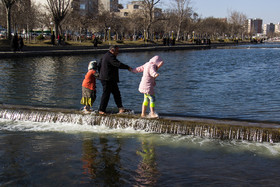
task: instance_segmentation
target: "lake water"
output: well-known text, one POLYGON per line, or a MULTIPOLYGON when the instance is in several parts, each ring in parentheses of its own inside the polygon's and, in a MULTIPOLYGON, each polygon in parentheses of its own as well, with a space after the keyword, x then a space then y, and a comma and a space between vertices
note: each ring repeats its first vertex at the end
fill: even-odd
MULTIPOLYGON (((108 129, 102 126, 84 126, 72 124, 35 123, 18 121, 0 120, 0 186, 93 186, 249 186, 277 186, 280 178, 278 172, 280 168, 280 144, 274 143, 261 143, 241 141, 227 141, 203 139, 190 136, 160 135, 127 129, 108 129)), ((234 48, 191 51, 173 51, 130 53, 121 53, 118 57, 121 61, 133 67, 140 66, 155 55, 160 55, 166 63, 159 71, 160 75, 157 79, 156 94, 156 111, 161 115, 171 115, 242 119, 280 122, 280 82, 279 78, 280 68, 280 45, 276 44, 242 46, 234 48)), ((0 59, 0 103, 37 106, 80 109, 81 85, 89 60, 99 59, 101 55, 84 55, 81 56, 47 57, 4 59, 0 59)), ((120 70, 120 87, 124 106, 133 110, 137 113, 141 112, 142 94, 137 91, 142 74, 133 74, 125 70, 120 70)), ((93 109, 98 109, 102 87, 98 80, 97 85, 97 99, 93 109)), ((111 97, 108 109, 115 109, 115 105, 111 97)))

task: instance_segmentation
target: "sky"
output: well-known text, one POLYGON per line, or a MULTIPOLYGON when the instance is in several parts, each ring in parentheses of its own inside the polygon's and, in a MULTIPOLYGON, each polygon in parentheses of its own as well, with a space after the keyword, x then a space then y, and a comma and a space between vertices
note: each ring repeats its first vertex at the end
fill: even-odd
MULTIPOLYGON (((191 6, 194 10, 199 15, 204 18, 207 17, 224 18, 229 16, 231 11, 237 11, 244 14, 249 18, 258 18, 263 19, 264 24, 272 23, 276 24, 280 22, 280 0, 191 0, 191 6)), ((169 8, 174 0, 160 0, 160 5, 157 7, 165 9, 169 8)), ((119 3, 124 5, 125 9, 127 3, 133 0, 119 0, 119 3)), ((47 0, 37 0, 35 1, 45 3, 47 0)))
MULTIPOLYGON (((263 19, 263 24, 272 23, 276 24, 280 22, 280 0, 191 0, 191 7, 193 7, 194 11, 198 13, 202 18, 209 17, 224 18, 229 16, 231 11, 237 11, 244 14, 249 18, 258 18, 263 19)), ((161 4, 160 7, 164 9, 169 8, 173 0, 161 0, 161 4)), ((132 0, 119 0, 119 3, 125 5, 132 0)))

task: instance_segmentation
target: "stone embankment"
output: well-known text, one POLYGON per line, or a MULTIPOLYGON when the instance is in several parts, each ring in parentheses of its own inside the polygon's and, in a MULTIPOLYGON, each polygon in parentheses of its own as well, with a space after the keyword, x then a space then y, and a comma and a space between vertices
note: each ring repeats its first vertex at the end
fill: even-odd
MULTIPOLYGON (((12 51, 8 48, 0 48, 0 58, 26 57, 43 56, 56 56, 75 55, 96 54, 100 54, 104 53, 108 50, 109 46, 102 46, 98 47, 88 46, 48 46, 44 47, 44 46, 37 47, 25 46, 23 51, 19 51, 15 52, 12 51)), ((222 47, 235 46, 239 44, 232 43, 217 43, 219 44, 203 45, 198 45, 190 44, 170 46, 156 45, 120 45, 121 52, 131 52, 154 51, 160 51, 183 50, 201 50, 222 47)), ((241 44, 247 44, 246 42, 241 44)))

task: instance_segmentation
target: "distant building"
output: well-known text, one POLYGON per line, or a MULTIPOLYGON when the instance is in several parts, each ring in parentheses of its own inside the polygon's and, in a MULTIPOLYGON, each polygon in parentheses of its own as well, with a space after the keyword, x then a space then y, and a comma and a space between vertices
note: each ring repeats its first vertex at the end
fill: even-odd
POLYGON ((118 5, 118 3, 119 5, 118 0, 99 0, 99 10, 100 12, 103 8, 104 11, 115 12, 119 12, 118 5))
POLYGON ((247 33, 251 33, 252 31, 252 19, 247 19, 245 23, 245 29, 247 33))
POLYGON ((90 14, 98 12, 98 0, 73 0, 72 2, 72 6, 73 10, 77 12, 81 15, 85 16, 86 15, 90 15, 90 14))
POLYGON ((72 2, 72 6, 73 10, 79 12, 80 15, 88 15, 97 14, 101 12, 101 11, 118 12, 118 0, 73 0, 72 2))
POLYGON ((258 34, 263 33, 262 27, 263 21, 262 19, 248 19, 246 22, 246 23, 245 27, 247 32, 253 34, 258 34))
MULTIPOLYGON (((142 1, 132 1, 131 3, 127 4, 127 8, 125 9, 120 9, 120 14, 119 12, 120 17, 126 17, 130 16, 134 14, 139 14, 143 13, 144 7, 144 2, 142 1)), ((160 17, 162 13, 162 9, 158 8, 154 8, 153 12, 153 16, 156 17, 160 17)))
POLYGON ((267 35, 267 30, 268 24, 264 24, 263 29, 263 34, 266 35, 267 35))
POLYGON ((257 34, 263 33, 262 32, 262 28, 263 20, 261 19, 254 19, 253 22, 253 32, 257 34))
POLYGON ((280 32, 280 23, 276 24, 275 25, 275 33, 279 34, 280 32))
POLYGON ((274 34, 275 32, 275 25, 272 23, 268 24, 264 24, 263 33, 263 34, 268 35, 274 34))
POLYGON ((141 1, 133 1, 129 4, 127 4, 127 8, 125 9, 120 9, 120 16, 123 17, 127 17, 135 13, 140 13, 143 9, 143 2, 141 1))
MULTIPOLYGON (((97 14, 103 11, 114 12, 118 12, 119 17, 126 17, 130 16, 134 14, 139 14, 143 13, 144 7, 144 1, 132 1, 131 3, 127 4, 127 8, 123 9, 119 9, 119 1, 117 0, 73 0, 72 3, 72 9, 77 12, 81 15, 88 15, 97 14)), ((153 16, 156 17, 160 17, 162 14, 162 9, 158 8, 154 8, 153 12, 153 16)))

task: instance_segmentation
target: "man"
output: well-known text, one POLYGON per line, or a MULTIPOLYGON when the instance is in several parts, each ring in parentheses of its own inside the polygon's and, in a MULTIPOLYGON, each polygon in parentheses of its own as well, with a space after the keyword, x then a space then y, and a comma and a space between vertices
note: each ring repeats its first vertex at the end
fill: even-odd
POLYGON ((123 108, 121 96, 118 85, 119 79, 119 69, 127 69, 131 71, 130 67, 122 63, 116 58, 119 52, 119 47, 115 45, 114 46, 110 46, 109 50, 102 58, 99 64, 99 78, 101 81, 103 88, 103 93, 101 99, 99 110, 99 114, 106 114, 106 109, 110 98, 110 94, 112 93, 114 97, 115 102, 119 110, 119 114, 125 112, 125 109, 123 108))
POLYGON ((17 51, 19 46, 18 41, 18 36, 16 32, 11 41, 11 47, 14 52, 16 52, 17 51))

